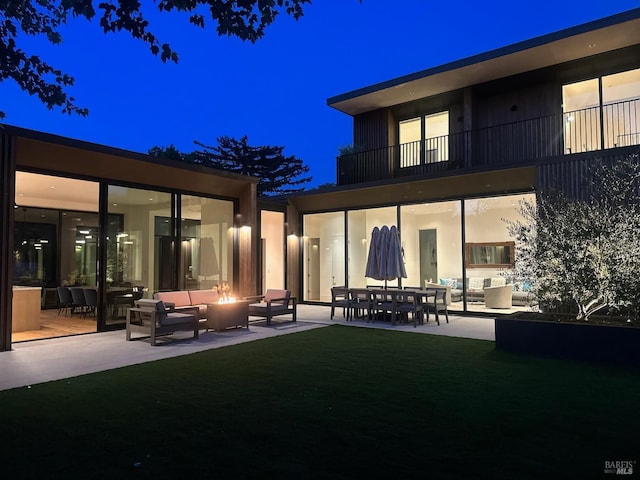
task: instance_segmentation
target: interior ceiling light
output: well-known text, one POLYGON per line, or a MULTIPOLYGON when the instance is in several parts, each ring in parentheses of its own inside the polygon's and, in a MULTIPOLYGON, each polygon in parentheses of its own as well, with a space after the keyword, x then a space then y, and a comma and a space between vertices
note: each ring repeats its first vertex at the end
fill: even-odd
POLYGON ((592 43, 588 45, 588 48, 593 48, 597 45, 594 43, 592 43))

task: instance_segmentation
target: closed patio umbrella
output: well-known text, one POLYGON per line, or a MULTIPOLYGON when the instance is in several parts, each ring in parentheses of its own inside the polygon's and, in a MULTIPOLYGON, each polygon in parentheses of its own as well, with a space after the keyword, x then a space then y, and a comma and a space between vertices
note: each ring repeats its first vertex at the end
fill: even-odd
POLYGON ((390 228, 385 225, 380 228, 375 227, 372 232, 371 241, 365 274, 365 277, 372 278, 376 280, 384 280, 386 285, 386 281, 398 278, 407 278, 397 229, 394 225, 390 228))
POLYGON ((398 278, 406 278, 407 276, 402 253, 402 248, 400 244, 399 234, 395 225, 389 228, 388 240, 386 257, 387 263, 386 270, 387 280, 392 280, 398 278))
POLYGON ((376 226, 373 230, 371 235, 371 239, 365 272, 365 277, 372 278, 378 280, 382 280, 382 278, 379 278, 379 268, 380 266, 378 258, 378 247, 380 233, 380 229, 376 226))

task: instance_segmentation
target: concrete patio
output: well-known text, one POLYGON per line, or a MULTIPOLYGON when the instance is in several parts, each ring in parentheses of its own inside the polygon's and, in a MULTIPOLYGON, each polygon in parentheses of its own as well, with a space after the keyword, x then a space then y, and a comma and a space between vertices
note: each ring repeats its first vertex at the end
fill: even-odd
MULTIPOLYGON (((385 322, 369 323, 361 319, 347 322, 338 310, 334 319, 330 321, 330 310, 328 306, 298 305, 298 321, 294 323, 280 323, 266 328, 262 322, 252 323, 249 329, 232 329, 219 333, 202 331, 198 339, 192 339, 190 334, 183 332, 174 334, 169 340, 153 348, 146 340, 126 342, 124 330, 17 343, 13 345, 13 351, 0 352, 0 390, 15 388, 106 370, 198 352, 281 335, 294 333, 339 324, 362 328, 376 328, 422 334, 442 335, 494 341, 494 322, 492 318, 463 316, 450 314, 448 325, 441 317, 441 325, 437 325, 431 315, 429 323, 416 327, 409 325, 391 325, 385 322), (179 338, 185 338, 179 341, 172 341, 179 338)), ((282 317, 282 322, 290 317, 282 317)))

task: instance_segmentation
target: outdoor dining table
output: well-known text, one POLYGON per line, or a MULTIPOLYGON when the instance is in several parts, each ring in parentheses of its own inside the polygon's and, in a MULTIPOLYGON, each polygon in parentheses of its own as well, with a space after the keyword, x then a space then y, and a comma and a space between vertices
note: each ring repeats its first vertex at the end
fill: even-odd
MULTIPOLYGON (((432 308, 436 314, 436 323, 440 325, 437 309, 438 296, 442 293, 442 300, 447 290, 433 287, 423 289, 417 288, 408 288, 404 289, 387 287, 389 288, 367 288, 371 295, 370 302, 370 319, 374 322, 377 314, 389 314, 392 325, 396 325, 396 320, 399 313, 403 316, 409 310, 405 304, 408 302, 408 296, 413 295, 418 308, 414 315, 419 315, 422 319, 422 312, 428 318, 429 309, 432 308)), ((350 289, 351 298, 354 298, 356 292, 362 292, 363 289, 350 289)), ((358 308, 356 303, 354 303, 354 308, 358 308)))

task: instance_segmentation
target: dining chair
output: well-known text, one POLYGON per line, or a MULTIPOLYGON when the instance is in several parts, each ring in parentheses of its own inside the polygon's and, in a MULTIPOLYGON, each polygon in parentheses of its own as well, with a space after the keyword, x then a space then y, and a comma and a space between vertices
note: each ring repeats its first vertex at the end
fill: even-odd
POLYGON ((361 312, 363 317, 365 316, 365 310, 367 322, 371 320, 373 303, 373 299, 371 290, 364 288, 352 288, 350 290, 352 305, 353 317, 359 317, 361 312))
POLYGON ((343 317, 347 317, 347 321, 350 319, 353 303, 350 297, 349 289, 343 286, 337 287, 331 287, 331 311, 330 318, 333 319, 336 307, 343 309, 343 317))
POLYGON ((70 287, 69 289, 72 297, 71 316, 76 313, 80 313, 84 315, 86 310, 86 301, 84 293, 82 287, 70 287))
POLYGON ((89 313, 95 316, 97 304, 97 288, 83 288, 82 291, 84 295, 85 301, 85 309, 84 314, 85 318, 89 313))
POLYGON ((392 324, 395 324, 399 317, 408 319, 408 315, 411 314, 412 316, 414 327, 417 327, 418 323, 423 324, 423 304, 421 301, 421 295, 417 291, 409 290, 403 290, 395 293, 393 297, 393 311, 392 324))
POLYGON ((425 290, 428 292, 428 296, 423 304, 426 315, 426 320, 428 323, 429 317, 429 312, 434 312, 437 325, 440 325, 439 316, 439 312, 444 312, 446 320, 446 323, 449 323, 447 305, 446 298, 447 292, 446 288, 429 288, 425 290))
POLYGON ((72 307, 73 303, 73 299, 70 291, 68 287, 62 286, 58 286, 56 290, 57 290, 58 300, 58 317, 62 311, 65 311, 65 317, 72 307))
POLYGON ((390 291, 386 289, 372 289, 371 292, 372 303, 371 310, 372 310, 371 321, 375 323, 376 318, 380 316, 386 316, 387 313, 393 318, 393 311, 394 307, 393 296, 395 292, 390 291))

